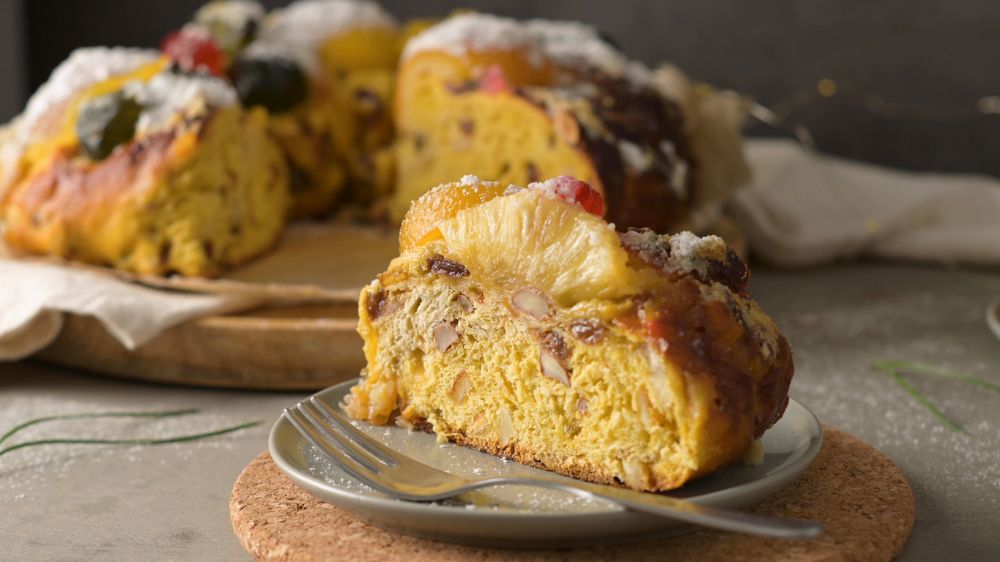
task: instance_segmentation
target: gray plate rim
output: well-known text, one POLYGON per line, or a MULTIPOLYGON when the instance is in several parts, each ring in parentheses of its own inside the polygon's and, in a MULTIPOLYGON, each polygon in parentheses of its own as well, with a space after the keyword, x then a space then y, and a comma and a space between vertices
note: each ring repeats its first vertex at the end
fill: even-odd
MULTIPOLYGON (((360 494, 343 490, 325 480, 302 471, 281 454, 278 440, 279 428, 289 423, 281 415, 272 427, 268 441, 268 448, 273 460, 282 472, 312 495, 308 487, 316 487, 333 496, 352 502, 393 510, 403 515, 427 515, 428 510, 433 510, 443 516, 453 516, 459 514, 464 518, 505 519, 554 519, 567 520, 606 517, 611 511, 593 512, 527 512, 480 510, 470 510, 457 506, 404 501, 392 498, 360 494)), ((736 486, 683 498, 700 504, 717 506, 725 504, 734 493, 751 497, 757 490, 770 486, 774 480, 787 479, 785 486, 812 463, 822 446, 822 428, 815 414, 799 402, 790 397, 784 420, 791 409, 801 410, 808 422, 809 446, 792 460, 781 465, 779 469, 763 478, 736 486)), ((312 395, 331 404, 339 403, 339 397, 344 395, 359 380, 355 378, 324 389, 312 395), (325 397, 335 395, 338 399, 331 401, 325 397)), ((327 502, 324 498, 317 496, 322 501, 327 502)))

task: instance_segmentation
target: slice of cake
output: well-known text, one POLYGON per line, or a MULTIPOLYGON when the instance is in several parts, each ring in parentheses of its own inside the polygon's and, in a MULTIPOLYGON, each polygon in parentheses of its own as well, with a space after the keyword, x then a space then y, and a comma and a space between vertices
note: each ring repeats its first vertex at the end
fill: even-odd
POLYGON ((636 490, 669 490, 736 460, 783 414, 793 370, 791 350, 773 323, 749 297, 747 266, 717 237, 700 238, 686 232, 669 236, 642 229, 619 233, 601 217, 605 202, 591 185, 564 176, 522 188, 481 181, 468 175, 461 182, 436 187, 415 202, 400 228, 400 256, 360 294, 359 327, 368 364, 364 378, 353 388, 345 406, 352 417, 381 424, 393 421, 433 430, 439 437, 593 482, 622 483, 636 490))
POLYGON ((145 274, 215 275, 272 247, 284 227, 289 197, 288 174, 280 152, 266 133, 267 115, 261 110, 243 110, 232 87, 222 79, 205 74, 192 75, 176 71, 155 51, 118 48, 91 48, 78 50, 59 66, 29 102, 24 114, 13 124, 2 151, 0 187, 6 242, 15 252, 48 255, 145 274))
POLYGON ((740 146, 743 104, 739 97, 695 88, 678 72, 654 72, 628 58, 588 26, 574 22, 537 20, 521 21, 478 13, 465 13, 450 18, 414 36, 405 46, 400 63, 395 101, 398 133, 396 189, 390 212, 400 221, 411 203, 429 187, 471 173, 490 180, 521 185, 559 175, 570 175, 587 181, 605 197, 607 219, 620 227, 647 227, 659 230, 706 227, 716 219, 715 203, 749 178, 740 146))

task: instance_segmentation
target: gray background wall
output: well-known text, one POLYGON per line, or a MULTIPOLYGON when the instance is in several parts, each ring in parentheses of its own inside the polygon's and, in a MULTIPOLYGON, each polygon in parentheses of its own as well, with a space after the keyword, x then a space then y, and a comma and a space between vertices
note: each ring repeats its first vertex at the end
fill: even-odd
MULTIPOLYGON (((624 51, 648 63, 672 60, 696 78, 749 93, 768 106, 824 78, 833 78, 843 87, 877 95, 893 104, 895 116, 870 112, 861 98, 840 96, 807 104, 790 115, 810 129, 822 151, 916 170, 975 171, 1000 176, 1000 116, 978 114, 975 104, 980 97, 1000 94, 1000 3, 996 0, 841 0, 754 0, 653 0, 489 0, 458 2, 451 0, 384 0, 382 4, 400 17, 443 15, 460 6, 520 17, 574 18, 596 25, 613 37, 624 51)), ((18 25, 10 25, 17 12, 8 9, 19 0, 0 0, 0 79, 15 86, 0 94, 0 118, 10 117, 24 101, 9 63, 7 29, 23 29, 27 87, 33 90, 74 46, 93 44, 155 45, 167 31, 182 24, 202 1, 198 0, 152 1, 120 0, 25 0, 18 25)), ((765 126, 750 128, 754 135, 777 134, 765 126)), ((268 6, 288 3, 270 0, 268 6)))

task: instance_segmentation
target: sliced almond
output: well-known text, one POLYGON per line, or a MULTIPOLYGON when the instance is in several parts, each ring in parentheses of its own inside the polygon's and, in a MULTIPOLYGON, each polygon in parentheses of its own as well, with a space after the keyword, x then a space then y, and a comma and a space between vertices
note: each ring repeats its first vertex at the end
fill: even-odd
POLYGON ((570 354, 570 350, 565 341, 558 331, 553 330, 549 330, 539 335, 542 346, 553 353, 560 361, 564 361, 568 359, 570 354))
POLYGON ((576 403, 576 410, 583 414, 587 414, 589 405, 585 397, 579 397, 576 403))
POLYGON ((488 426, 486 417, 481 413, 477 413, 469 427, 468 431, 471 436, 486 436, 488 433, 488 426))
POLYGON ((622 460, 623 475, 622 479, 627 486, 636 490, 644 490, 649 488, 649 473, 645 463, 633 458, 622 460))
POLYGON ((562 383, 567 386, 570 386, 570 380, 567 371, 562 365, 560 361, 551 351, 543 349, 540 353, 540 363, 542 375, 562 383))
POLYGON ((652 346, 648 346, 648 355, 651 369, 650 390, 652 391, 651 402, 655 409, 661 412, 671 412, 673 408, 673 394, 670 384, 670 378, 667 365, 661 352, 652 346))
POLYGON ((512 305, 518 310, 532 317, 537 320, 542 320, 549 315, 550 309, 548 302, 536 289, 530 288, 522 288, 513 294, 511 301, 512 305))
POLYGON ((459 340, 459 335, 452 323, 445 321, 441 321, 433 330, 433 335, 437 349, 442 352, 444 352, 459 340))
POLYGON ((576 119, 570 112, 563 110, 559 110, 553 117, 553 124, 555 129, 563 140, 569 144, 574 146, 578 144, 580 140, 580 130, 576 119))
POLYGON ((649 428, 657 424, 659 416, 655 414, 655 408, 652 404, 647 392, 645 390, 641 390, 638 397, 638 408, 641 420, 644 427, 649 428))
POLYGON ((498 429, 499 435, 498 437, 500 446, 505 447, 510 443, 514 431, 512 418, 509 410, 505 407, 501 407, 499 412, 498 429))
POLYGON ((471 298, 470 298, 464 294, 460 293, 457 298, 458 303, 462 308, 464 312, 469 313, 473 312, 475 309, 475 305, 471 298))
POLYGON ((450 391, 450 395, 455 402, 460 404, 464 402, 469 391, 472 387, 471 379, 470 378, 465 371, 461 371, 454 381, 450 391))

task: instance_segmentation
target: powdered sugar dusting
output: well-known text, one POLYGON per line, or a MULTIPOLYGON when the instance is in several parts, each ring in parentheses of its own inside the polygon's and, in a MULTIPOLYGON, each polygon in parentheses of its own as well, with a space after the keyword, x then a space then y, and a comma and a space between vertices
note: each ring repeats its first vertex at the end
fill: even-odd
POLYGON ((646 150, 634 143, 626 140, 619 140, 617 144, 620 153, 624 162, 628 169, 635 173, 640 173, 647 170, 652 166, 653 160, 652 156, 645 151, 646 150))
POLYGON ((147 82, 137 81, 127 83, 123 89, 126 94, 134 98, 144 108, 136 125, 136 137, 144 136, 171 126, 190 109, 209 107, 217 108, 235 105, 239 101, 236 92, 228 83, 217 77, 206 75, 181 75, 163 71, 147 82))
POLYGON ((649 229, 634 229, 619 234, 623 245, 651 265, 669 273, 682 273, 693 272, 704 278, 708 278, 708 262, 726 259, 727 246, 719 236, 709 236, 701 237, 686 231, 671 235, 660 235, 649 229))
POLYGON ((359 0, 299 0, 285 8, 275 11, 265 19, 260 35, 262 41, 295 45, 316 49, 325 41, 337 35, 353 29, 364 28, 395 28, 397 24, 396 20, 375 2, 359 0))
POLYGON ((49 78, 30 98, 23 114, 11 124, 12 130, 5 134, 5 141, 0 152, 0 194, 16 176, 17 165, 25 149, 38 139, 40 124, 57 108, 88 87, 116 76, 127 74, 158 59, 160 55, 156 50, 116 47, 89 47, 76 49, 68 58, 55 68, 49 78))
POLYGON ((546 55, 562 66, 570 67, 581 64, 588 65, 610 76, 629 79, 639 83, 649 83, 652 79, 652 73, 644 65, 630 60, 622 53, 599 36, 593 27, 579 22, 536 19, 525 22, 528 29, 540 42, 546 55))
MULTIPOLYGON (((106 464, 111 468, 120 470, 122 463, 146 463, 152 455, 146 453, 152 446, 80 445, 47 445, 24 448, 0 457, 0 503, 36 500, 50 495, 47 488, 60 481, 74 481, 77 464, 106 464)), ((4 447, 33 440, 54 438, 91 439, 169 438, 215 430, 246 422, 250 419, 246 414, 225 413, 221 408, 206 408, 200 412, 183 416, 159 418, 109 418, 53 421, 26 428, 5 442, 4 447)), ((18 390, 17 395, 0 400, 0 434, 30 419, 43 416, 118 411, 145 411, 170 410, 191 407, 190 403, 150 398, 138 406, 112 405, 112 399, 80 399, 62 395, 55 401, 45 386, 34 389, 18 390)), ((248 439, 260 442, 265 426, 185 444, 160 445, 170 450, 174 463, 185 463, 209 449, 232 450, 234 441, 248 439)))
POLYGON ((627 79, 640 84, 652 83, 652 73, 644 65, 630 60, 622 53, 601 38, 593 27, 578 22, 535 19, 522 22, 514 19, 479 13, 469 13, 452 17, 415 36, 405 47, 403 55, 404 60, 424 51, 443 51, 456 56, 465 56, 468 51, 523 51, 529 62, 537 66, 548 60, 564 67, 588 66, 610 76, 627 79))
POLYGON ((887 360, 902 360, 938 366, 1000 384, 997 367, 1000 350, 982 321, 982 307, 1000 291, 1000 282, 995 275, 894 265, 855 264, 798 271, 755 270, 754 294, 781 327, 795 351, 796 372, 791 394, 814 410, 824 423, 843 429, 871 443, 902 467, 916 492, 919 514, 921 504, 937 513, 921 531, 920 516, 911 542, 926 534, 928 541, 940 540, 943 525, 951 525, 951 532, 973 542, 994 526, 1000 505, 1000 396, 974 385, 925 375, 907 374, 906 378, 946 415, 965 427, 967 434, 949 430, 887 375, 874 371, 872 363, 887 360))
POLYGON ((29 100, 20 126, 22 141, 26 141, 30 136, 39 122, 47 113, 88 87, 113 77, 129 73, 158 59, 160 54, 154 50, 119 47, 88 47, 75 50, 67 59, 55 68, 50 77, 29 100))
POLYGON ((722 238, 712 235, 700 237, 686 230, 669 237, 672 256, 687 260, 721 259, 725 257, 726 245, 722 238))
POLYGON ((463 56, 469 51, 485 51, 492 50, 501 51, 524 50, 529 60, 536 64, 543 63, 541 48, 537 36, 524 25, 516 20, 487 14, 475 13, 468 13, 451 17, 413 37, 407 44, 403 53, 403 60, 425 51, 443 51, 456 56, 463 56))
POLYGON ((462 177, 459 183, 464 186, 476 186, 480 184, 480 180, 477 176, 469 174, 462 177))

